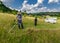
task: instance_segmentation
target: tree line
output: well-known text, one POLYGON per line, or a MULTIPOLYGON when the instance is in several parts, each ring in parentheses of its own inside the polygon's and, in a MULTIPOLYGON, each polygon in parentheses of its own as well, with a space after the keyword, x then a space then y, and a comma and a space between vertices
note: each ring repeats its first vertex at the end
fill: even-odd
POLYGON ((4 5, 3 2, 0 1, 0 12, 5 13, 9 13, 16 14, 18 12, 16 10, 12 10, 4 5))

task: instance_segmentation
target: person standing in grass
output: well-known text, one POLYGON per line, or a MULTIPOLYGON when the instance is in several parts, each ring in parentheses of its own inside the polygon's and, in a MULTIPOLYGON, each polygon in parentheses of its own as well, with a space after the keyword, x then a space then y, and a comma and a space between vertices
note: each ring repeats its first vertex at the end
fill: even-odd
POLYGON ((34 25, 37 26, 37 17, 35 17, 34 21, 34 25))
POLYGON ((20 10, 17 14, 17 15, 18 27, 20 30, 21 26, 23 30, 24 26, 23 28, 22 18, 22 14, 20 10))

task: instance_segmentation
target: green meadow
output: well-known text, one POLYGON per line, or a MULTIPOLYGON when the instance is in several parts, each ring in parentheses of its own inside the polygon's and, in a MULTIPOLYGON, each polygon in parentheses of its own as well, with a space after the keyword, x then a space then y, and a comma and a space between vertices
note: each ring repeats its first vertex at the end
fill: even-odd
POLYGON ((15 19, 16 21, 16 15, 5 13, 0 13, 0 43, 60 43, 60 17, 58 17, 57 22, 56 24, 47 23, 45 22, 43 17, 38 17, 38 24, 35 28, 34 23, 34 17, 27 16, 23 16, 23 21, 24 29, 18 29, 17 22, 17 21, 14 22, 15 19), (15 28, 14 26, 15 24, 15 28))

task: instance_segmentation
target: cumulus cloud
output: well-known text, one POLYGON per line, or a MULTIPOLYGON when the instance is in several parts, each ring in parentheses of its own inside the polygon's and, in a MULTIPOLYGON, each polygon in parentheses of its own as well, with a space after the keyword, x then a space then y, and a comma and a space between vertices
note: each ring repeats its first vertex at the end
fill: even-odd
POLYGON ((28 14, 29 13, 34 13, 39 12, 43 12, 47 11, 47 7, 43 7, 43 5, 40 9, 38 6, 41 6, 42 2, 43 4, 43 0, 38 0, 36 4, 32 5, 34 4, 29 5, 27 2, 27 0, 25 0, 22 5, 22 6, 21 10, 24 11, 26 10, 28 14))
POLYGON ((42 5, 43 0, 38 0, 36 4, 32 5, 34 4, 29 5, 28 3, 27 5, 27 0, 25 0, 22 5, 21 11, 22 9, 22 11, 25 10, 29 11, 33 9, 38 7, 38 5, 39 7, 41 3, 42 5))
POLYGON ((13 4, 10 4, 16 0, 1 0, 5 6, 9 7, 13 4))
POLYGON ((9 2, 6 0, 0 0, 3 2, 9 2))
POLYGON ((36 7, 43 3, 44 0, 37 0, 37 3, 32 6, 36 7))
POLYGON ((12 10, 14 10, 14 8, 10 7, 8 7, 12 10))
POLYGON ((4 1, 6 0, 2 0, 0 1, 4 1))
POLYGON ((45 0, 37 0, 39 4, 40 3, 41 3, 45 0))
POLYGON ((60 12, 60 8, 56 9, 55 7, 54 9, 50 9, 47 11, 52 12, 60 12))
POLYGON ((56 9, 56 8, 51 9, 46 7, 40 7, 42 8, 37 8, 37 11, 36 9, 32 9, 30 12, 28 11, 30 13, 42 12, 60 12, 60 8, 56 9))
POLYGON ((60 1, 58 0, 49 0, 48 3, 58 3, 60 1))
POLYGON ((37 8, 30 10, 32 11, 26 11, 29 13, 33 13, 42 12, 46 12, 47 11, 47 7, 40 7, 42 8, 37 8))
MULTIPOLYGON (((25 11, 26 9, 27 13, 31 13, 42 12, 59 12, 60 11, 59 7, 58 9, 55 8, 51 9, 41 5, 42 4, 44 0, 38 0, 36 4, 32 5, 34 4, 29 5, 27 2, 27 0, 25 0, 22 5, 22 6, 21 10, 24 11, 25 11), (38 7, 38 6, 42 6, 43 7, 38 7)), ((49 3, 54 2, 59 2, 59 0, 49 0, 49 3)))
MULTIPOLYGON (((51 9, 44 6, 42 6, 42 4, 44 0, 37 0, 37 3, 35 4, 31 4, 31 5, 27 3, 28 1, 29 0, 24 0, 23 4, 22 2, 22 7, 20 10, 18 9, 14 9, 20 11, 21 10, 21 11, 25 11, 26 9, 27 13, 31 13, 42 12, 60 12, 60 8, 56 9, 58 8, 55 8, 51 9), (39 7, 40 6, 42 7, 39 7)), ((58 3, 60 1, 58 0, 49 0, 48 3, 58 3)), ((9 4, 10 5, 9 1, 10 2, 15 0, 2 0, 0 1, 7 2, 8 2, 8 4, 6 2, 7 7, 8 5, 9 4)), ((9 7, 9 8, 13 10, 13 8, 9 7)))
POLYGON ((11 2, 13 0, 0 0, 3 2, 11 2))

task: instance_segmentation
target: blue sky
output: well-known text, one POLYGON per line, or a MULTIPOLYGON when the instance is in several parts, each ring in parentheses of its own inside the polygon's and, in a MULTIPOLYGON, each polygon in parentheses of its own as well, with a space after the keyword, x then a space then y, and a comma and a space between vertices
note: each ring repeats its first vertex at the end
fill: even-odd
POLYGON ((10 8, 13 9, 20 10, 24 11, 25 10, 28 12, 33 12, 31 13, 36 12, 60 12, 60 0, 1 0, 4 4, 5 5, 10 8))

